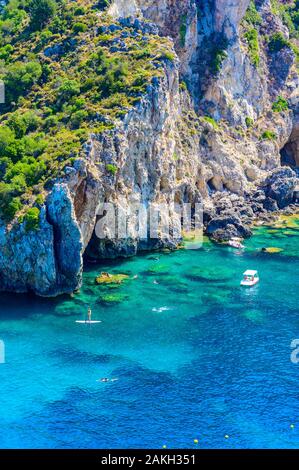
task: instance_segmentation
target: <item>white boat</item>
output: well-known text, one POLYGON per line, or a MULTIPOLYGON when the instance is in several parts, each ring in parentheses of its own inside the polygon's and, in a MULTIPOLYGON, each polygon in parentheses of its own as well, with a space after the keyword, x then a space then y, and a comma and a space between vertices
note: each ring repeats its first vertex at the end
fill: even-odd
POLYGON ((233 238, 229 240, 228 243, 229 246, 234 248, 241 249, 245 248, 245 246, 241 243, 240 239, 237 238, 233 238))
POLYGON ((241 286, 250 287, 256 285, 259 281, 260 280, 259 278, 258 271, 254 270, 248 270, 244 272, 242 281, 241 282, 241 286))

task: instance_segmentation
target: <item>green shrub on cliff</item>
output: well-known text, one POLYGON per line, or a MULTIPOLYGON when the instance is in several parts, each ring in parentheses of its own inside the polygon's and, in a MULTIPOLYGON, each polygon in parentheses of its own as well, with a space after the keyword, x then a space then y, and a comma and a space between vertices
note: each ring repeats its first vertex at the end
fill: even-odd
POLYGON ((57 90, 57 100, 60 105, 64 104, 70 101, 72 97, 76 96, 80 94, 80 85, 78 81, 73 79, 64 79, 60 85, 57 90))
POLYGON ((17 213, 22 207, 22 204, 19 197, 15 197, 5 206, 4 211, 4 215, 6 220, 9 221, 13 219, 17 213))
POLYGON ((287 99, 286 101, 283 97, 279 96, 275 102, 274 102, 272 106, 272 110, 275 112, 281 112, 286 111, 289 109, 289 105, 287 99))
POLYGON ((184 91, 188 90, 188 87, 186 81, 182 80, 181 80, 179 85, 180 89, 180 90, 184 91))
MULTIPOLYGON (((97 134, 115 127, 116 121, 124 116, 141 98, 154 78, 162 75, 161 64, 164 59, 173 61, 175 57, 169 40, 143 31, 132 23, 126 28, 109 17, 104 11, 110 4, 110 0, 82 0, 75 2, 68 0, 9 0, 0 15, 0 79, 4 80, 6 87, 6 103, 0 106, 0 178, 0 216, 10 221, 24 205, 33 200, 32 195, 38 185, 37 191, 43 191, 43 186, 50 187, 54 179, 63 175, 65 166, 72 165, 78 156, 86 157, 82 148, 91 133, 97 134)), ((110 173, 115 174, 116 170, 109 168, 110 173)))
POLYGON ((107 172, 113 175, 115 175, 117 173, 118 169, 115 165, 111 164, 107 164, 106 167, 107 172))
POLYGON ((254 125, 254 121, 251 117, 247 116, 245 119, 246 127, 248 128, 252 128, 254 125))
POLYGON ((4 73, 1 78, 2 78, 5 84, 6 101, 8 105, 18 100, 18 98, 24 95, 29 92, 33 85, 37 83, 41 77, 42 73, 42 68, 39 62, 35 61, 31 61, 24 63, 20 61, 16 61, 6 68, 4 73))
POLYGON ((261 24, 262 23, 262 19, 256 8, 255 1, 253 0, 251 0, 246 12, 245 17, 244 15, 244 20, 248 23, 256 26, 261 24))
POLYGON ((290 33, 290 39, 299 39, 299 1, 290 1, 282 2, 278 0, 271 0, 271 6, 273 13, 279 16, 284 24, 288 29, 290 33))
POLYGON ((222 64, 225 59, 227 56, 226 47, 223 46, 223 47, 216 48, 213 52, 213 54, 211 64, 212 73, 215 75, 217 75, 221 70, 222 64))
POLYGON ((279 51, 283 48, 286 47, 290 47, 290 44, 288 40, 284 37, 283 33, 279 32, 277 32, 272 35, 271 36, 269 42, 269 49, 271 52, 275 52, 279 51))
POLYGON ((21 208, 22 206, 20 198, 18 197, 18 193, 17 189, 12 187, 12 185, 7 184, 3 182, 0 182, 0 209, 3 219, 7 222, 13 219, 16 214, 21 208))
POLYGON ((174 53, 173 53, 169 51, 164 51, 159 57, 159 58, 169 60, 171 62, 173 62, 175 60, 175 56, 174 53))
POLYGON ((6 61, 11 55, 13 51, 13 46, 10 44, 8 44, 0 48, 0 60, 2 60, 6 61))
POLYGON ((56 1, 52 0, 29 0, 28 5, 29 6, 30 24, 31 29, 35 30, 39 30, 43 28, 50 19, 54 16, 56 9, 57 5, 56 1))
POLYGON ((260 53, 258 38, 258 33, 256 29, 254 28, 249 29, 244 35, 248 45, 249 54, 251 61, 256 67, 259 65, 260 61, 260 57, 259 53, 260 53))
POLYGON ((219 126, 217 122, 216 123, 215 119, 209 116, 205 116, 204 115, 203 120, 206 122, 212 125, 215 130, 219 130, 219 126))
POLYGON ((112 2, 112 0, 99 0, 97 3, 98 7, 102 10, 107 9, 105 8, 109 7, 112 2))
POLYGON ((87 25, 83 23, 78 22, 74 24, 72 29, 73 29, 74 32, 77 33, 85 32, 88 28, 88 26, 87 25))
POLYGON ((28 14, 25 10, 20 8, 20 1, 16 1, 14 2, 10 1, 5 9, 2 11, 0 19, 0 42, 1 46, 11 42, 15 37, 17 35, 24 29, 24 25, 28 24, 29 18, 28 14))
POLYGON ((273 34, 270 38, 269 43, 269 50, 272 52, 278 52, 284 48, 285 47, 291 48, 296 57, 297 63, 298 65, 299 63, 299 49, 297 45, 294 41, 291 41, 284 37, 284 35, 280 32, 278 32, 273 34))
POLYGON ((31 207, 33 208, 29 208, 24 216, 23 221, 25 222, 26 226, 26 230, 27 232, 31 231, 36 230, 39 228, 40 214, 40 209, 36 207, 31 207))
POLYGON ((14 131, 16 138, 20 139, 26 135, 29 132, 35 131, 39 126, 41 122, 40 118, 35 111, 30 110, 22 113, 17 111, 9 116, 7 123, 9 128, 14 131))
POLYGON ((276 136, 275 132, 267 130, 268 131, 264 131, 261 136, 261 140, 268 140, 272 141, 277 139, 277 134, 276 136))
POLYGON ((187 15, 183 15, 181 19, 180 30, 180 43, 183 48, 185 45, 187 29, 187 15))
POLYGON ((42 206, 45 202, 45 197, 41 194, 39 194, 36 198, 35 202, 38 206, 42 206))

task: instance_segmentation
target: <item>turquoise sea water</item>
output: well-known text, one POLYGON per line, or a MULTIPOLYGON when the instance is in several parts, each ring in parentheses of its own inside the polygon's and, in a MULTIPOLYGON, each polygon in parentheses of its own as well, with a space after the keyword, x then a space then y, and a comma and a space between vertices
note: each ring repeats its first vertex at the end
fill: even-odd
POLYGON ((164 445, 170 448, 299 448, 299 366, 290 361, 290 341, 299 337, 298 287, 299 261, 299 227, 290 229, 270 231, 259 229, 255 237, 247 241, 245 253, 207 243, 199 251, 181 250, 174 253, 151 254, 120 262, 87 268, 81 293, 72 298, 45 300, 28 296, 0 295, 0 337, 6 345, 6 363, 0 365, 0 448, 160 448, 164 445), (102 271, 138 275, 137 279, 129 281, 114 289, 95 285, 95 277, 102 271), (239 284, 243 271, 248 268, 259 269, 261 284, 251 289, 241 288, 239 284), (99 325, 77 325, 74 320, 84 318, 88 305, 92 306, 94 318, 103 320, 99 325), (274 254, 260 253, 263 246, 282 247, 284 251, 274 254), (101 377, 118 378, 115 382, 103 383, 98 381, 101 377))

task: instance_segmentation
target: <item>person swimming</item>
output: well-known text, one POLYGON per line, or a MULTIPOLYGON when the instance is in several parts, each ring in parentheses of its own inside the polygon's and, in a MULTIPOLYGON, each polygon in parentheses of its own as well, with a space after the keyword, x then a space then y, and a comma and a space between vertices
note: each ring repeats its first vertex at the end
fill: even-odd
POLYGON ((105 377, 100 379, 99 378, 98 382, 106 383, 109 382, 113 382, 118 381, 118 378, 114 378, 110 379, 105 377))

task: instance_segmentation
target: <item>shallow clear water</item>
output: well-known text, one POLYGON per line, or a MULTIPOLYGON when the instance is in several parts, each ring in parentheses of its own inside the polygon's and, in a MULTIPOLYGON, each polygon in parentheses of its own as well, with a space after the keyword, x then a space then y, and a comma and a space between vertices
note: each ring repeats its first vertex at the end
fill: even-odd
POLYGON ((199 251, 183 250, 169 254, 151 254, 118 263, 94 267, 86 271, 82 291, 72 299, 43 300, 27 296, 0 295, 0 337, 6 344, 6 363, 0 366, 0 415, 1 423, 0 448, 159 448, 163 446, 179 448, 224 448, 299 447, 299 366, 290 362, 290 342, 299 336, 298 291, 299 257, 298 228, 273 231, 259 229, 255 237, 247 241, 245 253, 207 243, 199 251), (139 276, 114 289, 95 285, 95 276, 104 270, 117 273, 121 272, 139 276), (261 284, 251 289, 238 287, 241 276, 246 268, 259 269, 261 284), (103 320, 99 325, 77 325, 74 320, 84 318, 88 305, 92 306, 94 318, 103 320), (260 253, 262 246, 282 247, 284 251, 278 254, 260 253), (102 383, 97 380, 103 377, 118 378, 116 382, 102 383))

